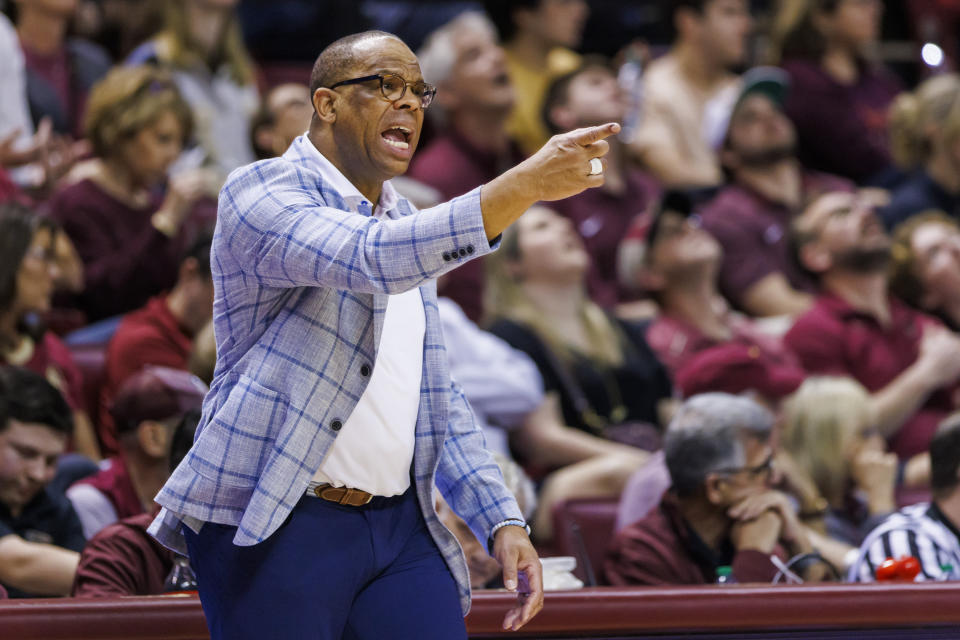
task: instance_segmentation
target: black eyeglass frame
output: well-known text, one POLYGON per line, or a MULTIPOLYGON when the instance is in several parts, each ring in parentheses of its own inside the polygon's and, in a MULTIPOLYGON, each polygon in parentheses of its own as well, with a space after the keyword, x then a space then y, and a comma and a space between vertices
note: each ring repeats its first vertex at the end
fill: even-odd
POLYGON ((764 473, 768 474, 772 472, 774 464, 775 455, 771 453, 761 465, 750 467, 731 468, 717 469, 711 472, 723 475, 734 475, 740 473, 746 473, 752 476, 757 476, 764 473))
MULTIPOLYGON (((391 73, 379 73, 366 76, 340 81, 329 86, 328 89, 334 89, 340 86, 358 84, 375 80, 379 80, 381 94, 387 101, 394 102, 400 100, 405 96, 408 86, 413 87, 420 85, 423 89, 423 93, 419 98, 421 109, 427 109, 432 102, 438 89, 433 85, 422 80, 413 82, 409 82, 400 75, 391 73), (403 83, 403 87, 399 95, 395 98, 390 98, 387 94, 384 84, 384 79, 388 77, 396 78, 403 83)), ((417 92, 414 88, 414 96, 417 92)))

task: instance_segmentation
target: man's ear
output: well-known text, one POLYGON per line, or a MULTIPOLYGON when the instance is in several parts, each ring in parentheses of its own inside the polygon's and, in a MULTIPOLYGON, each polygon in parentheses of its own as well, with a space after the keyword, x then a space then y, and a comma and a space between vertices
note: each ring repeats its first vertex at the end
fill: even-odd
POLYGON ((137 429, 137 436, 140 447, 145 453, 154 458, 162 458, 168 455, 168 451, 170 436, 169 429, 161 423, 156 421, 149 420, 141 423, 137 429))
POLYGON ((320 87, 314 93, 312 99, 315 112, 314 116, 328 124, 333 124, 336 119, 336 109, 339 96, 334 90, 324 87, 320 87))
POLYGON ((448 85, 441 84, 434 99, 441 108, 446 112, 454 111, 460 107, 461 103, 460 97, 455 89, 451 89, 448 85))
POLYGON ((636 274, 637 281, 643 290, 649 292, 658 292, 664 289, 666 282, 663 275, 646 267, 641 267, 636 274))
POLYGON ((723 485, 725 480, 723 476, 715 473, 708 473, 705 478, 704 483, 704 490, 707 501, 711 504, 716 505, 720 505, 724 504, 726 495, 723 485))
POLYGON ((725 145, 719 150, 719 159, 721 166, 731 171, 736 170, 739 165, 739 159, 736 153, 725 145))
POLYGON ((928 290, 923 290, 918 302, 921 308, 930 311, 935 311, 944 305, 941 297, 937 292, 928 290))
POLYGON ((801 264, 809 270, 815 273, 822 273, 828 270, 832 266, 832 261, 829 252, 818 242, 811 242, 801 247, 799 254, 801 264))

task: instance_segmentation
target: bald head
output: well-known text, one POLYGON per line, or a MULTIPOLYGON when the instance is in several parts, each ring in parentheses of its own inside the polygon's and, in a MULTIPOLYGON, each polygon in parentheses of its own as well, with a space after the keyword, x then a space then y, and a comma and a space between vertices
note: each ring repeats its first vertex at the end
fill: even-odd
POLYGON ((310 85, 311 96, 319 87, 328 87, 332 84, 342 80, 350 78, 350 73, 357 65, 359 57, 357 45, 372 40, 387 38, 394 39, 402 42, 396 35, 383 31, 371 30, 342 37, 329 45, 322 51, 315 62, 311 72, 310 85))

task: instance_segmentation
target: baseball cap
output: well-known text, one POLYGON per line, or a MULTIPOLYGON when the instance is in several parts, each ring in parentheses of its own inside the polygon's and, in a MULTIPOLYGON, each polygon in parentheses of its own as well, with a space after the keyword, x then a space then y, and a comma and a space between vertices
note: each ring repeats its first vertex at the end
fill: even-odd
POLYGON ((119 433, 131 430, 145 420, 163 420, 182 415, 191 409, 200 409, 208 388, 200 379, 186 371, 171 368, 155 366, 147 366, 124 382, 118 390, 110 409, 119 433))
POLYGON ((675 382, 684 397, 690 397, 701 393, 718 391, 736 394, 754 390, 766 399, 778 400, 795 391, 803 383, 806 373, 799 365, 781 361, 766 355, 758 346, 740 342, 730 342, 708 348, 696 354, 676 371, 675 382))
POLYGON ((765 94, 777 107, 782 107, 788 93, 790 81, 788 73, 782 69, 770 66, 758 66, 750 69, 743 74, 740 79, 739 91, 720 97, 712 108, 709 105, 704 117, 704 129, 712 147, 716 150, 721 149, 726 141, 733 115, 746 98, 756 93, 765 94))

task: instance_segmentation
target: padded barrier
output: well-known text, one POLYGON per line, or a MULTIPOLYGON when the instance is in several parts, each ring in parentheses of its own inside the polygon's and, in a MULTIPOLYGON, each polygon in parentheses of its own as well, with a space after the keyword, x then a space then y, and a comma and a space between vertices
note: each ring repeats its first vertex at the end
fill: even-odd
MULTIPOLYGON (((628 589, 608 587, 548 593, 544 611, 519 633, 507 633, 499 629, 504 615, 515 599, 508 593, 484 592, 476 594, 468 623, 471 638, 663 638, 680 637, 713 638, 916 638, 959 638, 960 630, 960 583, 782 586, 776 587, 742 585, 628 589)), ((7 640, 204 640, 208 638, 199 602, 195 597, 137 597, 99 600, 61 599, 0 601, 0 638, 7 640)))

